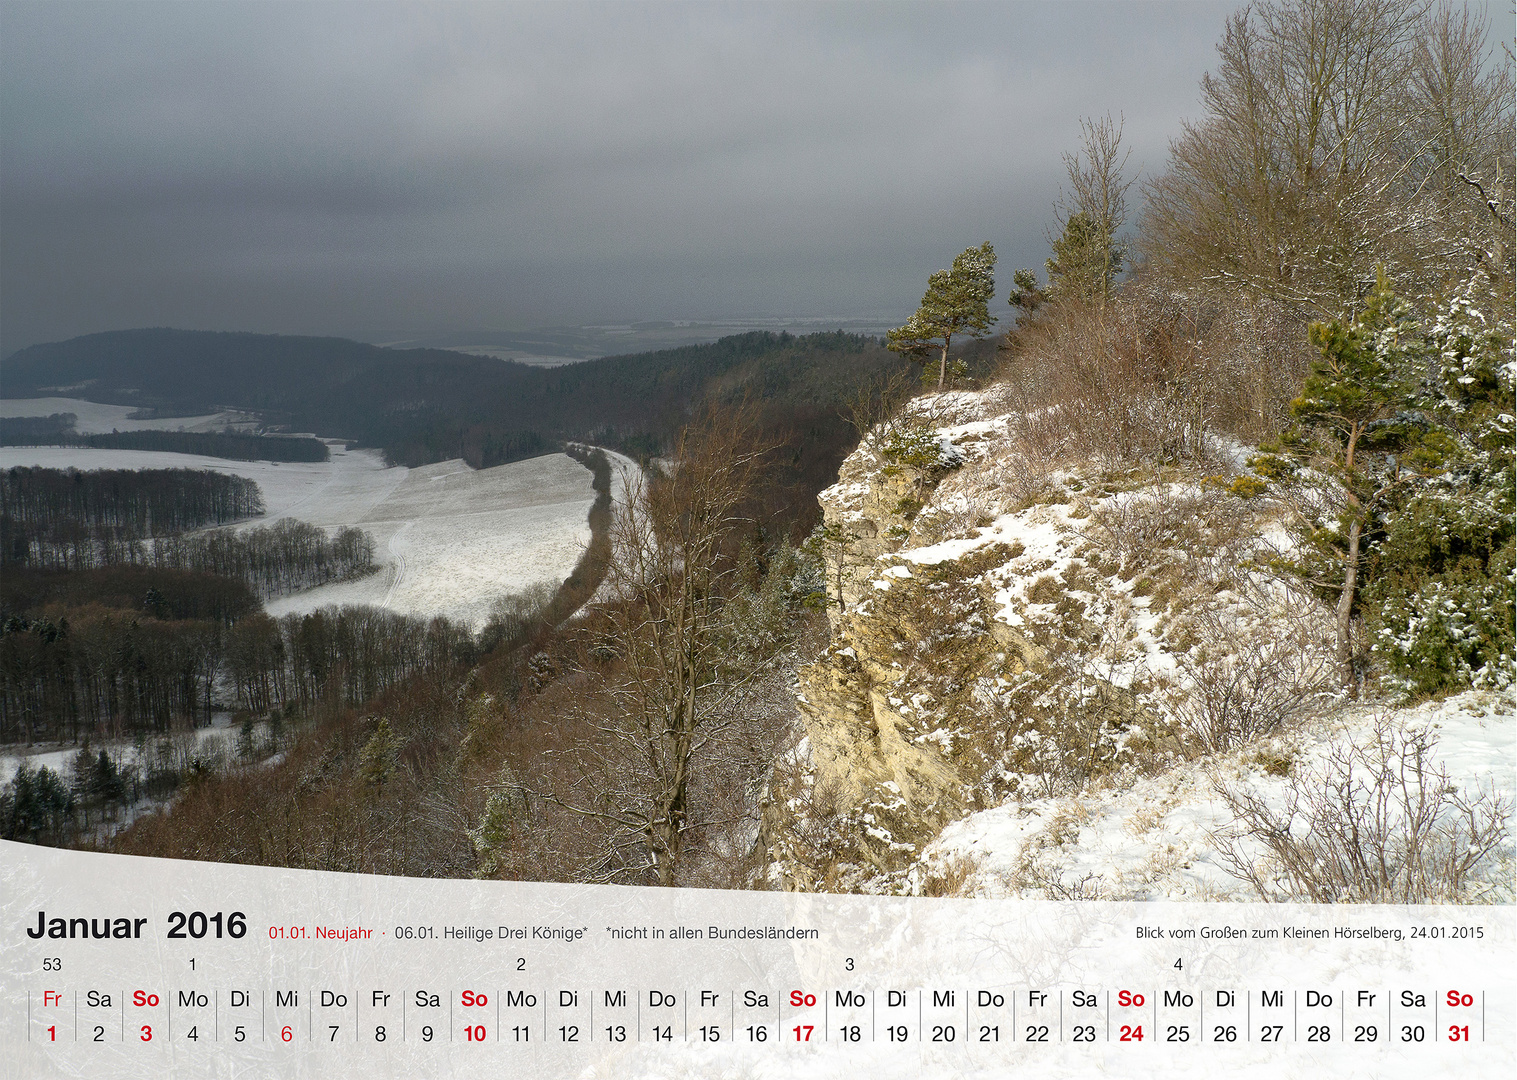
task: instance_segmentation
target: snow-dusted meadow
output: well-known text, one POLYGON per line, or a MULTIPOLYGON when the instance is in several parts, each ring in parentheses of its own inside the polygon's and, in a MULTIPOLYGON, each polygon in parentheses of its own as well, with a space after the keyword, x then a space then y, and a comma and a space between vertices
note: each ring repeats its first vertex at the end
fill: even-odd
POLYGON ((54 414, 73 413, 77 418, 74 430, 80 435, 153 430, 196 432, 218 432, 228 428, 251 423, 253 417, 239 412, 222 412, 197 416, 166 417, 145 419, 132 419, 130 415, 138 410, 131 406, 106 404, 65 397, 23 399, 0 399, 0 418, 46 417, 54 414))
POLYGON ((328 463, 244 462, 175 453, 84 448, 0 447, 0 467, 37 466, 56 468, 206 468, 254 479, 262 490, 267 513, 240 526, 250 527, 290 518, 333 530, 343 526, 359 526, 374 539, 380 572, 359 581, 329 585, 273 600, 267 607, 273 615, 310 611, 329 604, 364 603, 415 616, 444 615, 480 628, 497 597, 542 582, 556 583, 569 575, 590 538, 587 515, 595 499, 590 471, 566 455, 554 454, 477 471, 457 459, 417 468, 387 467, 374 450, 346 450, 335 442, 328 463))

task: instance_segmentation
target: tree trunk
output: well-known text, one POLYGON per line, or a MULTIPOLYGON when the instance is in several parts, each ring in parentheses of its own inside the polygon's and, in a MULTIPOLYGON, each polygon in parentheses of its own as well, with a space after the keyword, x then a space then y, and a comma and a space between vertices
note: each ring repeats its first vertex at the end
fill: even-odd
POLYGON ((1353 695, 1355 688, 1355 678, 1351 631, 1351 613, 1357 581, 1357 570, 1359 554, 1361 524, 1357 517, 1349 525, 1348 545, 1345 560, 1345 578, 1336 609, 1336 657, 1339 664, 1344 687, 1353 695))
POLYGON ((941 351, 940 364, 940 372, 937 389, 941 392, 943 390, 946 376, 946 365, 949 347, 946 342, 941 351))

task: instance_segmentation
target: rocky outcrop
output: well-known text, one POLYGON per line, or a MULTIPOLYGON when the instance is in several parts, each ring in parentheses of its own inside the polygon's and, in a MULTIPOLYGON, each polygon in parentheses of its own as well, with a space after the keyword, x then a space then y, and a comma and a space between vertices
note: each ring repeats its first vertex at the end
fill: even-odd
POLYGON ((971 557, 925 566, 912 564, 913 525, 943 478, 961 464, 964 456, 952 442, 930 429, 915 440, 871 438, 843 464, 838 482, 820 496, 824 517, 819 533, 825 566, 831 641, 822 656, 799 672, 799 706, 805 727, 811 783, 839 813, 834 838, 861 867, 883 870, 909 862, 924 843, 967 808, 983 761, 956 737, 942 714, 980 682, 1021 671, 1040 650, 993 615, 995 588, 985 573, 1014 554, 1007 545, 978 546, 971 557))
MULTIPOLYGON (((815 536, 825 565, 830 644, 797 678, 805 741, 778 769, 763 834, 776 883, 798 889, 905 889, 908 869, 947 823, 983 809, 1067 794, 1109 775, 1159 772, 1194 748, 1195 686, 1249 670, 1248 645, 1271 620, 1302 623, 1300 611, 1277 620, 1278 589, 1249 569, 1269 550, 1270 513, 1261 500, 1247 500, 1195 474, 1032 468, 1014 439, 1015 418, 996 414, 989 396, 959 395, 959 416, 907 414, 865 439, 821 498, 824 519, 815 536)), ((1282 657, 1278 624, 1263 656, 1282 657)))

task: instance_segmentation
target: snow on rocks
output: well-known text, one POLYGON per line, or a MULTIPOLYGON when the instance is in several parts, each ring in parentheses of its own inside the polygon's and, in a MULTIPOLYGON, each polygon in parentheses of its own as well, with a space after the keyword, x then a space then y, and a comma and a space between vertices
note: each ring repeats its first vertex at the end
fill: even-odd
MULTIPOLYGON (((1294 779, 1321 775, 1338 756, 1391 725, 1399 732, 1430 724, 1452 784, 1512 800, 1514 723, 1512 697, 1466 695, 1418 708, 1346 705, 1335 690, 1331 614, 1309 591, 1268 568, 1292 544, 1280 504, 1267 497, 1246 498, 1199 470, 1031 460, 1016 417, 998 411, 993 395, 955 394, 912 404, 893 431, 876 430, 843 465, 836 485, 823 493, 824 527, 817 533, 826 567, 833 646, 801 674, 802 708, 819 788, 840 793, 849 807, 882 806, 895 823, 892 844, 869 849, 870 829, 841 819, 832 858, 857 869, 846 889, 939 892, 952 881, 963 895, 1069 898, 1209 900, 1258 898, 1226 854, 1256 862, 1265 854, 1257 839, 1235 836, 1235 811, 1223 792, 1256 794, 1266 806, 1281 805, 1294 779), (1208 701, 1228 685, 1247 686, 1256 715, 1210 715, 1208 701), (916 842, 920 857, 896 846, 904 835, 916 842)), ((1511 899, 1511 821, 1502 847, 1480 868, 1470 899, 1511 899)), ((1242 444, 1219 444, 1207 469, 1237 467, 1251 454, 1242 444)), ((803 889, 814 875, 802 866, 776 874, 803 889)))

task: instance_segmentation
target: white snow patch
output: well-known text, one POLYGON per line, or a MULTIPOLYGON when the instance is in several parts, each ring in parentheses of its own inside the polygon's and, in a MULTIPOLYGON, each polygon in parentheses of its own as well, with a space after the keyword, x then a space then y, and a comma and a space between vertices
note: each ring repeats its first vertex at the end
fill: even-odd
POLYGON ((218 432, 230 427, 251 425, 254 419, 248 414, 227 411, 197 416, 186 416, 143 419, 131 419, 129 415, 139 410, 135 406, 105 404, 66 397, 47 397, 24 399, 0 399, 0 418, 44 417, 62 413, 73 413, 76 417, 74 431, 80 434, 96 434, 153 430, 196 432, 218 432))
POLYGON ((374 539, 380 572, 355 582, 333 584, 272 600, 266 605, 271 615, 311 611, 330 604, 363 603, 425 618, 440 614, 481 628, 496 597, 541 582, 557 583, 569 575, 589 540, 588 512, 595 499, 590 471, 567 455, 555 454, 476 471, 459 459, 416 468, 386 467, 377 451, 347 449, 330 443, 331 461, 316 463, 243 462, 173 453, 82 448, 0 447, 0 468, 25 465, 59 468, 204 468, 254 479, 263 493, 268 513, 239 527, 256 527, 289 517, 330 529, 352 525, 363 529, 374 539))
MULTIPOLYGON (((1216 782, 1249 786, 1274 803, 1289 780, 1265 774, 1255 760, 1260 743, 1217 758, 1182 764, 1158 776, 1131 778, 1125 786, 1086 792, 1070 798, 1012 802, 968 816, 949 825, 923 852, 923 865, 939 865, 965 856, 976 866, 968 894, 987 897, 1039 898, 1049 880, 1066 889, 1081 885, 1103 899, 1158 900, 1256 900, 1244 884, 1230 874, 1218 857, 1216 834, 1232 824, 1232 814, 1217 792, 1216 782)), ((1517 731, 1513 696, 1470 691, 1441 701, 1394 710, 1364 706, 1274 737, 1293 751, 1295 774, 1317 769, 1333 750, 1348 743, 1365 744, 1377 716, 1388 712, 1398 728, 1432 724, 1441 738, 1434 754, 1454 784, 1473 796, 1483 789, 1511 796, 1517 789, 1517 731)), ((1513 855, 1510 818, 1506 845, 1486 869, 1487 877, 1506 879, 1513 855)), ((1511 882, 1491 879, 1498 891, 1510 902, 1511 882)))

